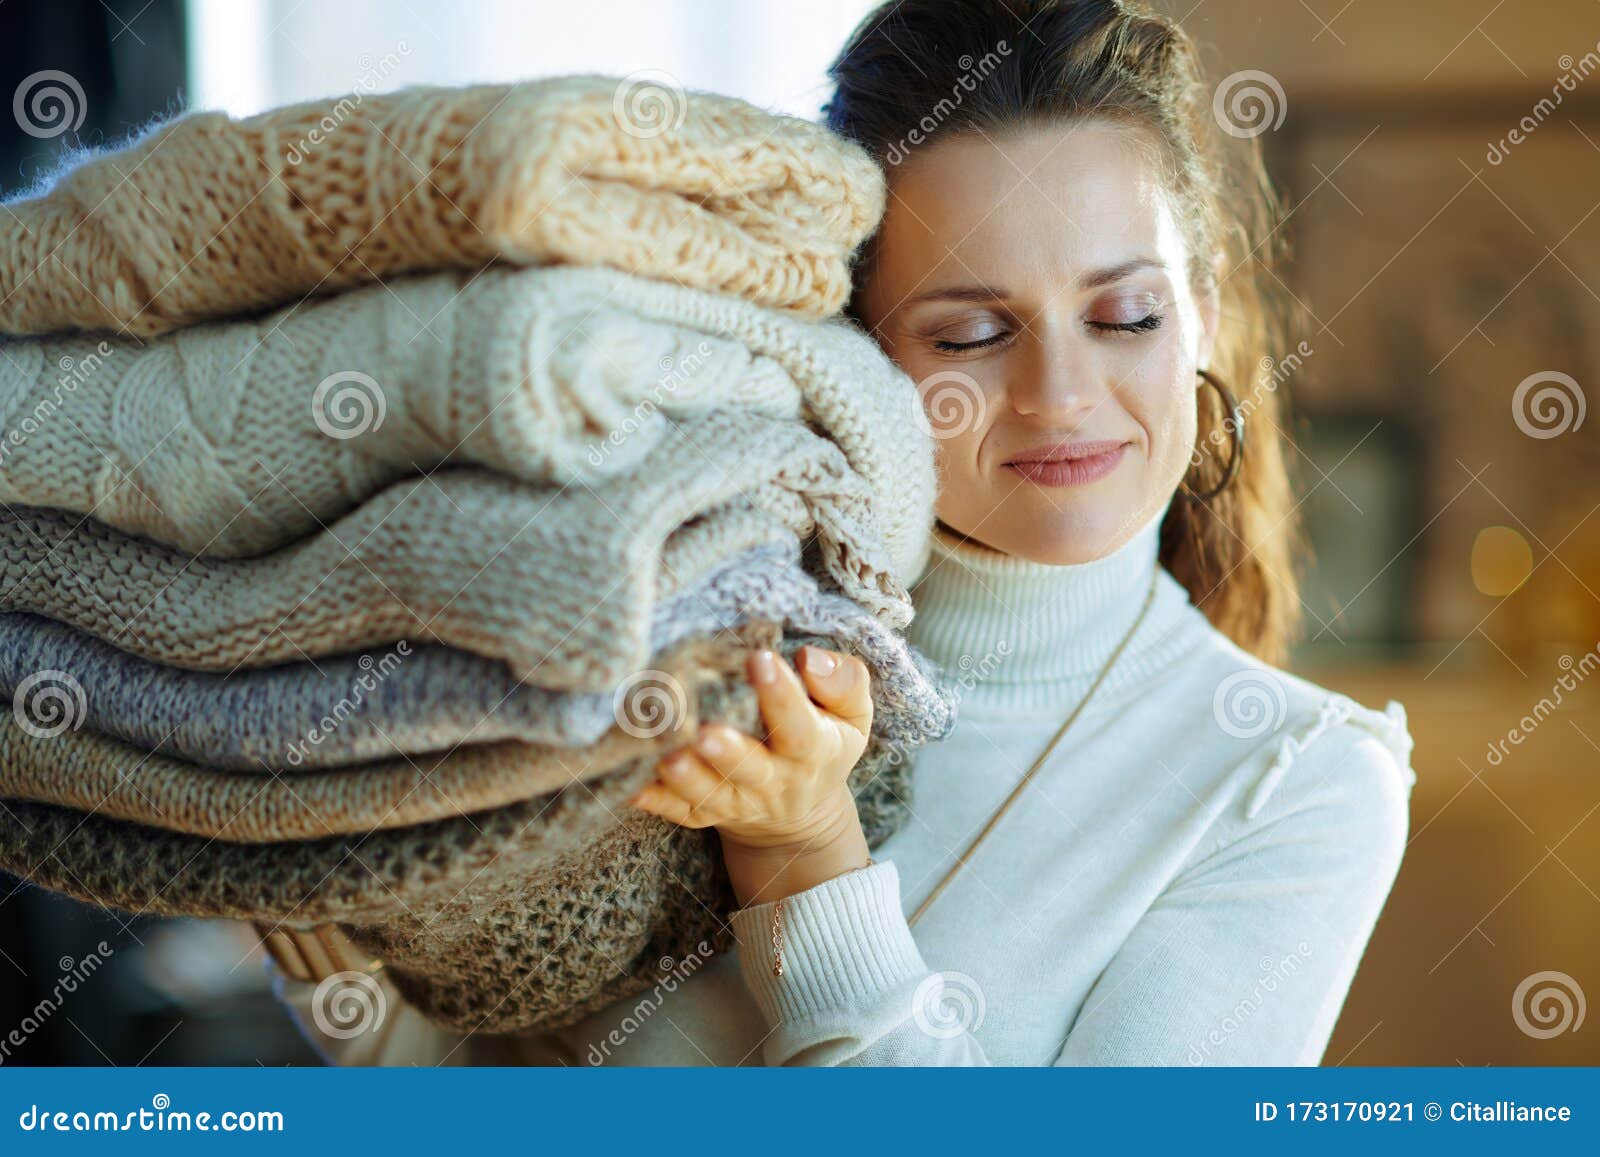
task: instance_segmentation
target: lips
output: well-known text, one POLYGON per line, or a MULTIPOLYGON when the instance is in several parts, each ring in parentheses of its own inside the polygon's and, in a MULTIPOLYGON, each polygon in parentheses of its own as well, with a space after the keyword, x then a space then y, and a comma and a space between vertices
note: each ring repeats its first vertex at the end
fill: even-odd
POLYGON ((1036 484, 1053 487, 1084 485, 1107 476, 1119 465, 1128 444, 1123 441, 1101 440, 1050 445, 1027 451, 1006 462, 1004 468, 1036 484))

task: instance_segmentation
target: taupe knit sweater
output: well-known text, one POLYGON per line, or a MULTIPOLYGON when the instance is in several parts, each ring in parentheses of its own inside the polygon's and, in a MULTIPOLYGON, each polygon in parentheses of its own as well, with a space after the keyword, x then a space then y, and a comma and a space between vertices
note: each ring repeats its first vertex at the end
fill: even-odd
MULTIPOLYGON (((743 609, 730 600, 704 614, 698 605, 677 610, 691 626, 611 695, 597 697, 606 719, 598 737, 584 744, 474 740, 471 731, 492 721, 503 704, 490 704, 485 715, 455 720, 466 741, 434 754, 406 750, 379 726, 390 745, 380 760, 325 769, 300 766, 282 745, 243 771, 215 767, 206 749, 192 750, 195 762, 140 749, 82 726, 89 711, 103 721, 128 675, 126 663, 105 670, 87 669, 83 659, 106 663, 103 651, 57 651, 69 665, 75 657, 82 680, 66 669, 51 672, 64 683, 55 699, 36 675, 10 680, 0 651, 0 685, 15 682, 14 711, 0 716, 0 797, 56 804, 148 826, 233 843, 268 843, 400 828, 503 806, 561 790, 655 750, 654 736, 674 725, 673 714, 687 708, 687 690, 673 672, 699 654, 704 638, 770 614, 795 637, 816 637, 833 649, 861 655, 873 674, 874 733, 906 750, 942 736, 955 721, 947 695, 904 642, 848 600, 819 592, 790 564, 776 574, 748 574, 748 567, 719 572, 679 597, 709 603, 741 589, 754 595, 743 609)), ((234 675, 261 692, 231 697, 238 726, 279 711, 268 685, 253 684, 262 671, 234 675)), ((131 709, 150 695, 149 679, 133 679, 131 709)), ((187 695, 197 708, 222 688, 204 684, 187 695)), ((408 651, 383 678, 400 679, 414 657, 408 651)), ((332 738, 360 722, 330 718, 332 738)), ((217 675, 171 671, 190 679, 224 683, 217 675)), ((123 729, 144 732, 149 724, 141 713, 132 729, 113 717, 123 729)), ((428 697, 417 708, 425 716, 439 709, 428 697)), ((543 690, 512 686, 506 697, 543 690)), ((225 728, 223 720, 211 719, 211 734, 225 728)))
MULTIPOLYGON (((121 741, 110 750, 155 752, 211 770, 289 775, 503 741, 576 747, 593 743, 615 724, 619 697, 651 683, 645 671, 604 692, 563 693, 516 681, 502 663, 450 647, 401 643, 316 660, 222 673, 187 670, 145 660, 60 623, 25 613, 0 614, 0 700, 13 704, 15 720, 73 742, 63 728, 77 728, 121 741)), ((949 713, 921 659, 905 642, 853 601, 822 590, 799 566, 800 546, 792 540, 747 550, 715 566, 706 576, 657 607, 649 639, 652 657, 692 638, 763 617, 781 622, 788 631, 828 638, 831 648, 860 655, 872 673, 876 725, 889 738, 911 743, 947 725, 949 713)), ((57 783, 40 770, 0 761, 0 793, 71 803, 66 794, 31 795, 24 785, 57 783)), ((140 769, 123 767, 111 775, 137 779, 140 769)))
POLYGON ((677 427, 646 466, 597 487, 572 487, 554 494, 479 471, 453 471, 397 483, 327 530, 259 560, 196 559, 76 516, 24 508, 0 511, 0 610, 27 610, 66 622, 149 659, 212 671, 334 654, 401 638, 441 642, 504 660, 514 675, 553 690, 604 691, 647 663, 653 608, 724 558, 755 545, 816 533, 821 572, 841 591, 896 627, 910 621, 910 603, 880 542, 870 496, 833 445, 798 424, 721 411, 677 427))

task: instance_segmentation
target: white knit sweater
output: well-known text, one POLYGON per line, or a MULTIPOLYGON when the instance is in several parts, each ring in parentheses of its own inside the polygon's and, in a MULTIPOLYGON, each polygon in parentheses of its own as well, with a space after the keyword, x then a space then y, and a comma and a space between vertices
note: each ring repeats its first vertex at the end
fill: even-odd
POLYGON ((804 1065, 1317 1064, 1407 844, 1411 742, 1397 703, 1382 714, 1255 662, 1215 631, 1156 562, 1157 522, 1112 556, 1078 567, 1054 567, 939 541, 915 596, 912 640, 963 681, 960 723, 949 739, 918 754, 912 821, 874 853, 877 863, 790 897, 783 913, 784 974, 772 975, 770 904, 734 916, 740 948, 718 959, 666 962, 662 984, 546 1039, 459 1037, 426 1023, 390 989, 384 1022, 375 1033, 339 1041, 316 1031, 312 986, 276 978, 280 994, 320 1051, 340 1063, 800 1064, 804 1065), (1137 615, 1153 576, 1158 588, 1150 613, 1094 699, 1024 795, 913 931, 906 920, 1048 741, 1137 615))

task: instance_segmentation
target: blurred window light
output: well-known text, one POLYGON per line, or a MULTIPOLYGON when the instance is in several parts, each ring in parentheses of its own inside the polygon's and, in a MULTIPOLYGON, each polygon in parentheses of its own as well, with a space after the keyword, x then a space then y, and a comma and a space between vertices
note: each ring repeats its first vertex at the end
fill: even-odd
POLYGON ((413 84, 460 85, 579 73, 666 73, 682 87, 729 93, 766 108, 815 119, 828 91, 825 70, 851 30, 870 9, 874 0, 809 0, 804 5, 775 0, 610 0, 578 5, 558 0, 345 0, 335 5, 302 0, 189 0, 189 105, 247 116, 274 106, 356 91, 381 92, 413 84))

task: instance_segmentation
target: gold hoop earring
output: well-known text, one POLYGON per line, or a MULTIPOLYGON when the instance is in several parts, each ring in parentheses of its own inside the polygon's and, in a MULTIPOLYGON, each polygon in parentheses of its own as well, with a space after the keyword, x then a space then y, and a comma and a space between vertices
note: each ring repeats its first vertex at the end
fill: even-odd
POLYGON ((1222 402, 1227 416, 1224 423, 1230 434, 1231 448, 1221 480, 1209 490, 1202 493, 1196 493, 1188 489, 1186 482, 1179 491, 1185 499, 1198 503, 1206 503, 1218 496, 1232 484, 1242 464, 1244 453, 1245 416, 1235 398, 1218 377, 1205 369, 1197 369, 1197 374, 1200 379, 1215 390, 1222 402))

